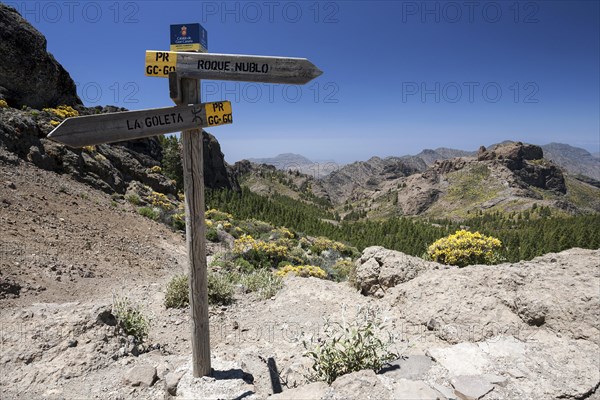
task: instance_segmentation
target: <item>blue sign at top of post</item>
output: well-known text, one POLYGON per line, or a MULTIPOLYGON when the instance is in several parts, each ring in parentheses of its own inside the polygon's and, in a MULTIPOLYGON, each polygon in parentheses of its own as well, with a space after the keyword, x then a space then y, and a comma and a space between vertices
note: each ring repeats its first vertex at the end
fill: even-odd
POLYGON ((207 31, 198 23, 192 23, 188 24, 182 24, 170 25, 171 51, 193 51, 206 52, 208 51, 207 38, 207 31))

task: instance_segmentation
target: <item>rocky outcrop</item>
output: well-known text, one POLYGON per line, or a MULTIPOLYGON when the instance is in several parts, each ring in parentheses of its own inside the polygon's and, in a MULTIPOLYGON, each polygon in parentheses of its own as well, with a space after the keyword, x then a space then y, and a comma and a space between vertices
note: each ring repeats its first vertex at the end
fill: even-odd
MULTIPOLYGON (((51 113, 30 109, 24 111, 11 108, 0 109, 0 146, 22 159, 30 162, 43 169, 69 175, 81 182, 108 193, 125 193, 129 184, 133 181, 141 182, 155 191, 167 194, 177 194, 177 188, 174 182, 160 173, 152 172, 151 167, 160 166, 162 159, 162 147, 157 138, 146 138, 133 141, 99 145, 91 149, 73 149, 44 138, 53 128, 49 122, 52 118, 51 113)), ((206 187, 239 190, 237 179, 226 163, 218 142, 212 135, 204 131, 204 175, 206 187)), ((90 108, 78 107, 81 115, 125 110, 110 106, 102 108, 90 108)), ((0 155, 0 160, 7 162, 15 162, 9 157, 0 155)))
MULTIPOLYGON (((54 128, 50 123, 56 116, 40 109, 62 105, 71 105, 82 115, 126 111, 126 109, 112 106, 87 108, 82 106, 73 82, 67 71, 46 51, 46 39, 11 7, 0 4, 0 98, 4 98, 12 108, 0 108, 0 148, 7 150, 0 153, 0 161, 15 163, 11 153, 43 169, 70 175, 77 180, 108 193, 124 193, 132 181, 137 181, 149 186, 152 190, 168 194, 177 194, 176 184, 164 175, 150 171, 152 167, 159 166, 162 160, 162 147, 157 138, 149 138, 109 145, 99 145, 92 149, 72 149, 48 140, 45 136, 54 128)), ((205 185, 209 188, 225 188, 239 190, 237 180, 226 164, 218 142, 213 136, 203 131, 205 185)))
POLYGON ((477 157, 478 161, 490 161, 497 160, 503 164, 517 175, 525 185, 533 186, 544 190, 548 190, 565 194, 567 189, 562 171, 551 163, 543 159, 544 155, 542 148, 536 145, 526 144, 519 142, 511 142, 498 145, 489 150, 482 146, 479 150, 477 157))
POLYGON ((4 98, 12 107, 20 108, 25 105, 34 108, 41 109, 45 107, 53 107, 64 104, 71 105, 77 105, 82 104, 76 92, 76 86, 68 73, 46 49, 46 38, 38 31, 14 9, 1 3, 0 5, 0 66, 0 98, 4 98))
POLYGON ((388 289, 401 283, 406 282, 414 278, 423 271, 434 268, 439 268, 440 264, 424 261, 423 259, 407 255, 403 253, 378 246, 367 247, 363 252, 362 255, 356 262, 357 267, 356 272, 356 281, 359 286, 361 293, 365 295, 372 295, 376 297, 382 297, 388 289))
POLYGON ((396 157, 390 157, 383 159, 377 157, 373 157, 366 161, 361 161, 346 165, 339 169, 332 172, 322 179, 323 184, 329 197, 334 204, 340 204, 349 199, 353 200, 367 196, 368 197, 370 193, 382 190, 386 182, 395 181, 402 177, 409 176, 425 169, 425 166, 421 159, 415 161, 414 157, 405 159, 396 157))
POLYGON ((236 190, 240 190, 236 175, 233 169, 227 165, 219 143, 215 137, 207 132, 203 130, 203 149, 204 171, 204 176, 205 186, 209 188, 224 188, 236 190))

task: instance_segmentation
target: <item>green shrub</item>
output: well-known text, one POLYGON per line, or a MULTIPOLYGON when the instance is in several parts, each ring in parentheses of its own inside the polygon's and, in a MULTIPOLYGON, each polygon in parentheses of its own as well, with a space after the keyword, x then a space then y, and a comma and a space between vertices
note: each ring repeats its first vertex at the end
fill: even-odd
POLYGON ((165 306, 168 308, 181 308, 186 307, 189 303, 189 281, 187 275, 182 274, 175 276, 168 282, 166 290, 165 301, 165 306))
POLYGON ((118 326, 125 334, 134 336, 138 342, 142 342, 147 338, 149 329, 149 319, 143 314, 139 305, 132 305, 127 297, 120 298, 115 296, 113 300, 112 313, 116 317, 118 326))
POLYGON ((347 280, 349 276, 356 267, 354 262, 350 260, 344 259, 338 259, 335 264, 331 268, 331 278, 334 280, 339 282, 347 280))
POLYGON ((141 201, 139 196, 136 194, 133 194, 126 196, 126 200, 130 202, 131 204, 135 205, 139 205, 141 201))
POLYGON ((218 242, 219 240, 218 234, 216 228, 211 227, 206 230, 206 239, 212 242, 218 242))
POLYGON ((228 274, 208 272, 208 299, 210 304, 219 304, 226 305, 232 303, 234 299, 234 286, 230 275, 228 274))
POLYGON ((155 221, 159 219, 160 215, 160 213, 152 208, 148 207, 142 207, 138 209, 138 213, 142 215, 155 221))
POLYGON ((242 258, 237 258, 234 262, 234 263, 242 273, 252 273, 255 269, 254 265, 253 265, 248 261, 242 258))
POLYGON ((502 261, 498 251, 502 248, 502 244, 499 239, 489 236, 482 235, 478 232, 473 233, 465 230, 459 230, 455 234, 439 239, 428 247, 427 256, 433 261, 445 264, 462 267, 475 264, 493 264, 502 261))
POLYGON ((174 229, 185 231, 185 225, 186 227, 185 218, 185 213, 176 213, 171 216, 171 223, 174 229))
MULTIPOLYGON (((377 337, 375 331, 381 329, 381 326, 371 321, 368 321, 360 325, 356 324, 348 326, 344 326, 338 323, 325 322, 325 339, 319 342, 313 350, 308 351, 303 355, 313 360, 312 372, 309 378, 313 380, 324 381, 330 384, 340 376, 365 369, 370 369, 376 372, 380 370, 385 364, 398 358, 397 354, 390 351, 389 347, 392 341, 385 342, 377 337)), ((305 341, 303 346, 308 347, 305 341)))
POLYGON ((240 282, 249 292, 257 292, 261 298, 268 299, 274 296, 283 286, 283 282, 281 278, 266 270, 259 270, 252 273, 242 275, 240 282))

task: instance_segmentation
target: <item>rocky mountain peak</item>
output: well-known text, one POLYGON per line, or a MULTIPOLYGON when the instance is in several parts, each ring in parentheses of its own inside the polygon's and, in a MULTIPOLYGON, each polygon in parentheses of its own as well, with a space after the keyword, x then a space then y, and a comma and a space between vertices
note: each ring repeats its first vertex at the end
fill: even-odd
POLYGON ((38 31, 13 8, 5 5, 0 3, 0 58, 0 97, 6 100, 9 105, 18 108, 26 106, 38 109, 66 104, 73 106, 82 104, 76 92, 76 85, 68 73, 47 50, 46 38, 38 31))
POLYGON ((488 150, 483 146, 480 147, 477 157, 479 161, 488 160, 508 160, 510 165, 516 167, 521 166, 524 160, 539 160, 543 158, 544 154, 542 149, 540 146, 529 144, 524 144, 521 142, 512 142, 510 143, 502 143, 488 150))

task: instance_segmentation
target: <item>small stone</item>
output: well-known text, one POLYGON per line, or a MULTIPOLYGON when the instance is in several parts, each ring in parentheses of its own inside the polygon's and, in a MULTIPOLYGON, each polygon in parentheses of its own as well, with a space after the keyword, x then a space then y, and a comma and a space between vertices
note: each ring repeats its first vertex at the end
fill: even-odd
POLYGON ((442 398, 442 394, 432 388, 423 381, 417 381, 401 379, 395 384, 395 389, 391 398, 401 400, 437 400, 442 398))
POLYGON ((166 375, 165 378, 165 384, 167 392, 171 395, 175 396, 177 391, 177 387, 181 379, 185 372, 186 371, 174 371, 176 372, 171 372, 166 375))
POLYGON ((482 377, 490 383, 494 385, 503 386, 505 386, 508 380, 506 377, 501 376, 493 374, 486 374, 482 377))
POLYGON ((9 189, 16 190, 16 186, 13 182, 9 181, 8 182, 7 180, 6 185, 9 189))
POLYGON ((154 383, 157 378, 156 368, 152 366, 148 365, 142 365, 131 368, 126 374, 124 379, 124 383, 132 386, 136 386, 151 387, 154 383))
POLYGON ((494 389, 494 386, 489 383, 486 379, 478 375, 462 375, 454 378, 450 381, 455 390, 456 395, 463 400, 478 400, 494 389))
POLYGON ((78 341, 76 340, 70 340, 67 345, 67 346, 73 348, 71 347, 76 347, 78 345, 78 341))
POLYGON ((454 394, 454 390, 451 388, 438 384, 434 383, 433 382, 432 387, 442 394, 447 400, 458 400, 457 396, 454 394))

